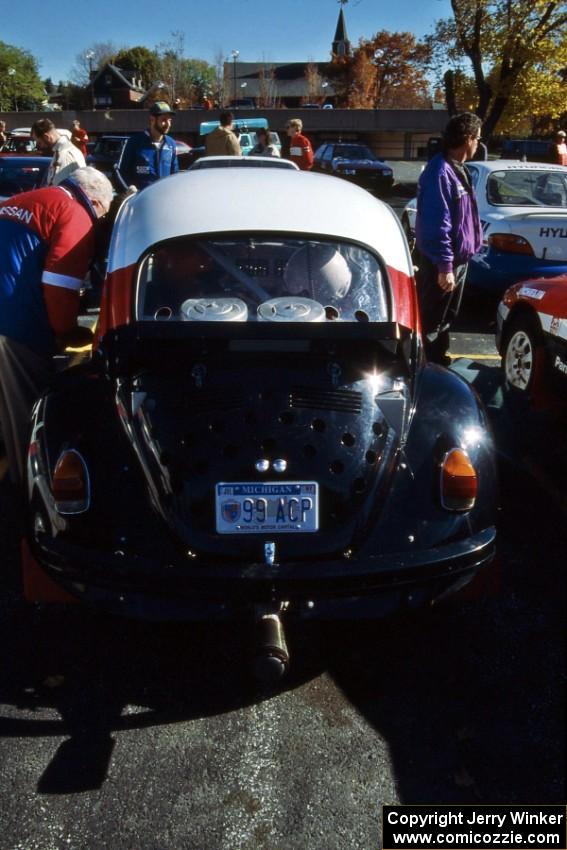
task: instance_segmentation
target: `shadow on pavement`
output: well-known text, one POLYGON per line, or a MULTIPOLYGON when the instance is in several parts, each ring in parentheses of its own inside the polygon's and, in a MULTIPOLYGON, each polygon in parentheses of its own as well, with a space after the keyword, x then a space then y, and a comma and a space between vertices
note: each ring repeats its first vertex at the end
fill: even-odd
MULTIPOLYGON (((327 669, 355 708, 388 743, 401 802, 455 802, 518 803, 564 801, 565 550, 567 537, 561 506, 549 498, 548 489, 528 474, 522 460, 527 447, 544 450, 545 426, 522 421, 520 433, 496 404, 491 415, 501 452, 502 506, 498 563, 501 573, 501 596, 475 601, 458 600, 434 611, 382 623, 305 626, 291 633, 293 672, 281 690, 290 690, 327 669)), ((242 627, 141 623, 100 615, 78 608, 32 608, 24 605, 15 586, 0 595, 0 638, 5 662, 0 668, 0 703, 7 708, 0 719, 0 737, 66 737, 37 781, 37 790, 44 794, 69 794, 100 787, 105 782, 117 731, 174 723, 236 710, 271 697, 275 692, 259 688, 249 675, 252 635, 242 627)), ((498 370, 473 364, 483 383, 479 391, 498 390, 498 370)), ((8 539, 5 551, 15 553, 18 545, 8 539)), ((11 507, 1 500, 0 504, 5 521, 11 507)))
POLYGON ((359 626, 344 640, 336 641, 330 671, 348 698, 388 742, 402 803, 499 803, 562 802, 565 798, 565 586, 564 555, 567 539, 564 521, 539 487, 508 463, 502 470, 503 506, 500 533, 499 564, 501 571, 501 598, 459 604, 457 599, 449 606, 400 624, 359 626))
MULTIPOLYGON (((230 712, 272 697, 276 692, 257 683, 250 673, 254 650, 252 630, 241 625, 161 624, 130 621, 92 612, 76 606, 29 606, 23 602, 17 590, 9 590, 0 596, 0 640, 5 661, 0 668, 0 704, 6 707, 0 718, 0 737, 38 738, 67 736, 38 780, 37 791, 46 794, 70 794, 101 787, 106 778, 117 732, 179 722, 230 712)), ((312 627, 306 627, 296 634, 292 630, 287 637, 293 654, 300 660, 279 690, 289 690, 322 673, 322 653, 312 627)))

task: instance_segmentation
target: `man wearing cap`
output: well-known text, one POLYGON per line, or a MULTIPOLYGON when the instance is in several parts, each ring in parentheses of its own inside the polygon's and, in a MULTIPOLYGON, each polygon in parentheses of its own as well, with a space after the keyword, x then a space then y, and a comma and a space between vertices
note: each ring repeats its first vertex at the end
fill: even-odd
POLYGON ((167 134, 170 129, 174 113, 166 102, 158 101, 151 106, 149 113, 149 127, 144 131, 133 135, 126 144, 120 164, 120 172, 126 184, 136 186, 139 191, 162 178, 178 172, 179 168, 175 141, 167 134))
POLYGON ((559 130, 555 134, 549 149, 549 159, 551 163, 558 165, 567 166, 567 153, 566 134, 563 130, 559 130))

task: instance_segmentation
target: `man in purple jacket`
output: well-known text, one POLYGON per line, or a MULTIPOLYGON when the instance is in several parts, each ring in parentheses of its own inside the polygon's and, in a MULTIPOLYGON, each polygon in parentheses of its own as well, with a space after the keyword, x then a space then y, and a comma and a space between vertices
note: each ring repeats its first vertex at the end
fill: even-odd
POLYGON ((474 157, 480 138, 481 120, 471 112, 451 117, 445 129, 443 140, 443 151, 434 156, 423 171, 418 186, 416 228, 417 266, 416 278, 426 359, 448 366, 449 330, 459 311, 469 259, 480 250, 482 243, 482 230, 472 183, 463 162, 474 157))

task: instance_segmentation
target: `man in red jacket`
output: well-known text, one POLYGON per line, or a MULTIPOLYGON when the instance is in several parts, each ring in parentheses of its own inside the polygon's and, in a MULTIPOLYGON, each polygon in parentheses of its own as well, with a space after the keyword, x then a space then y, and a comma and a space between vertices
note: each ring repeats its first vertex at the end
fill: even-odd
POLYGON ((0 204, 0 426, 13 482, 20 485, 23 479, 30 413, 33 404, 48 382, 52 366, 52 355, 63 348, 72 333, 77 331, 79 292, 94 255, 94 223, 108 212, 113 195, 112 186, 106 177, 94 168, 88 167, 74 170, 73 175, 56 187, 43 188, 17 195, 0 204))
POLYGON ((286 127, 286 132, 290 139, 290 145, 289 158, 292 162, 296 163, 300 170, 311 170, 313 162, 313 152, 311 144, 307 137, 302 134, 303 125, 301 119, 296 118, 288 120, 286 127))
POLYGON ((559 130, 555 134, 553 141, 550 146, 549 154, 550 153, 549 159, 551 163, 567 166, 567 153, 566 134, 563 130, 559 130))
POLYGON ((80 126, 80 122, 77 120, 72 121, 71 142, 80 150, 85 158, 87 157, 87 144, 89 140, 89 137, 86 131, 80 126))

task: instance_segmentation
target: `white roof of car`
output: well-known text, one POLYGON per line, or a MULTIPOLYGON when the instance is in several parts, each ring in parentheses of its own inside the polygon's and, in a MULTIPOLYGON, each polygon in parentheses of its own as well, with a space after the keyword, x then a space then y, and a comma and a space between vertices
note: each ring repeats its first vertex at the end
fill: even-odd
MULTIPOLYGON (((18 127, 7 132, 12 137, 31 137, 31 127, 18 127)), ((56 128, 58 133, 65 136, 69 139, 71 136, 71 131, 67 129, 61 128, 56 128)))
POLYGON ((392 209, 365 190, 332 176, 274 168, 206 168, 182 172, 159 181, 128 200, 118 216, 110 248, 109 272, 134 265, 147 248, 161 241, 185 235, 239 232, 270 232, 311 235, 353 241, 365 244, 382 256, 387 264, 409 276, 413 274, 411 261, 400 225, 392 209))
POLYGON ((231 167, 237 167, 241 166, 246 167, 267 167, 286 168, 292 170, 299 170, 299 168, 293 161, 277 157, 263 156, 251 156, 247 155, 235 156, 226 155, 224 156, 204 156, 195 161, 188 169, 192 171, 199 170, 203 168, 218 167, 224 166, 231 167))
POLYGON ((559 170, 567 173, 567 166, 556 165, 551 163, 535 162, 525 162, 515 159, 496 159, 498 160, 476 161, 471 161, 466 164, 475 166, 488 172, 509 170, 520 171, 542 171, 546 172, 559 170))

